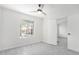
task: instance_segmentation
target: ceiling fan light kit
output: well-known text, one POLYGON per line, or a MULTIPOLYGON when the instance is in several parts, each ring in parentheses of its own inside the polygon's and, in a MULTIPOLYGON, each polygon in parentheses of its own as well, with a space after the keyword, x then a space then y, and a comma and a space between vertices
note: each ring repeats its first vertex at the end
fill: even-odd
POLYGON ((39 7, 36 11, 31 11, 33 12, 41 14, 46 15, 45 11, 44 13, 42 9, 44 8, 44 4, 38 4, 38 8, 39 7))

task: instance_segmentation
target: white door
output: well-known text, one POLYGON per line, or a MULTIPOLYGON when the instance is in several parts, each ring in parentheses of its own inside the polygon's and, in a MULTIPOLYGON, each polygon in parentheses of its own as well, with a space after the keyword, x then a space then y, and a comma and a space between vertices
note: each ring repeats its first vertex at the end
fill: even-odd
POLYGON ((68 34, 68 48, 74 50, 74 51, 78 51, 79 53, 79 14, 75 14, 75 15, 69 17, 68 20, 68 26, 67 24, 68 30, 67 28, 68 34))

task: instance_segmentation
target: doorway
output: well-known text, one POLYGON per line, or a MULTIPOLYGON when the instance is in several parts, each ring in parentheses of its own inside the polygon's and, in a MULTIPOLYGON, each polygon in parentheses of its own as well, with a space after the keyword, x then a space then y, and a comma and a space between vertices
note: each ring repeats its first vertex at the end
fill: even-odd
POLYGON ((63 48, 67 48, 67 17, 62 17, 64 18, 57 19, 57 46, 59 46, 63 48))

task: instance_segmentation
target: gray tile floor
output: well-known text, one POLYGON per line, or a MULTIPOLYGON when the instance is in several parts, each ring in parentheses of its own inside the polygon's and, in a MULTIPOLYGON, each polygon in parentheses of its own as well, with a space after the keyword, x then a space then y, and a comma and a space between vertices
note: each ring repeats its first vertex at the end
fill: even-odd
POLYGON ((79 55, 79 53, 68 49, 57 46, 52 45, 42 42, 38 42, 40 43, 37 43, 29 45, 24 46, 11 49, 10 49, 3 51, 0 52, 0 55, 79 55))

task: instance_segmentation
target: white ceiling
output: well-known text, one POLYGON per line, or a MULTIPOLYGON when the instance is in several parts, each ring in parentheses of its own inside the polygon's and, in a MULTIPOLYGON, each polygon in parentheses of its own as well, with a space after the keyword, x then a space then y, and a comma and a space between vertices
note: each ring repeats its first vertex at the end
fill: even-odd
MULTIPOLYGON (((74 4, 65 4, 67 5, 63 4, 45 4, 43 10, 47 13, 46 17, 55 18, 53 19, 58 18, 66 16, 69 16, 75 13, 79 13, 79 3, 78 5, 74 4)), ((38 5, 36 4, 2 4, 4 5, 0 5, 1 6, 14 10, 18 11, 19 12, 26 13, 24 14, 29 14, 34 16, 38 16, 41 17, 45 15, 41 14, 33 13, 30 11, 34 11, 38 9, 38 5)))
POLYGON ((36 11, 38 8, 38 4, 9 4, 11 5, 7 4, 2 4, 4 5, 0 5, 9 9, 10 9, 20 12, 24 13, 25 14, 29 14, 35 16, 44 16, 42 13, 41 15, 30 11, 36 11))

